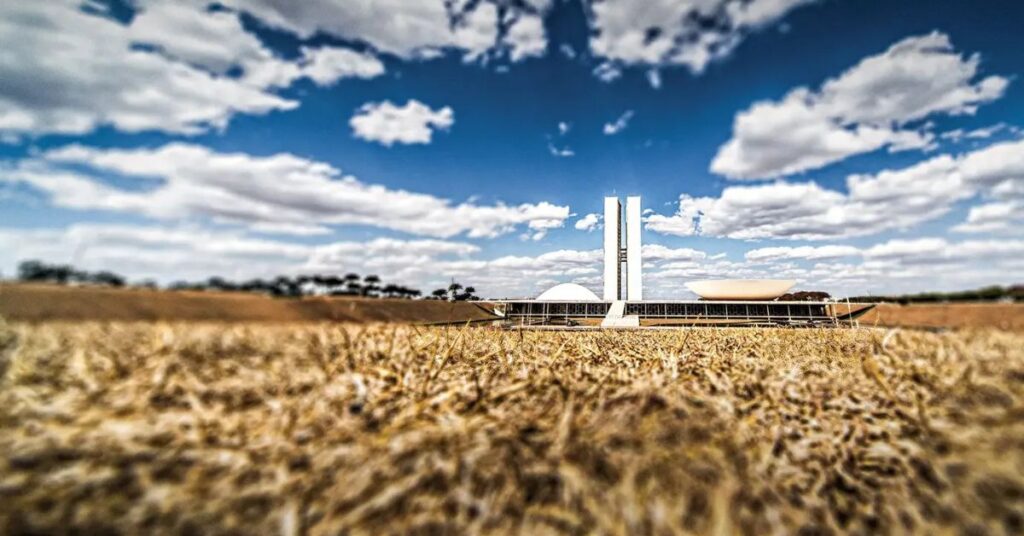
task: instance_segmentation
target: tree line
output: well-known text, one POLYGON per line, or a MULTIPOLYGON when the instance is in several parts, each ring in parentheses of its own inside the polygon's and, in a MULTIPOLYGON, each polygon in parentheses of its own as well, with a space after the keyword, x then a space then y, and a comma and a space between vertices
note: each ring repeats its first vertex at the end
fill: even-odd
POLYGON ((37 260, 23 261, 18 265, 18 278, 23 281, 43 281, 61 284, 76 283, 85 283, 117 287, 126 286, 126 279, 120 275, 107 271, 90 272, 76 269, 72 265, 60 264, 49 265, 37 260))
MULTIPOLYGON (((356 296, 371 298, 384 298, 427 299, 457 301, 476 300, 475 289, 470 286, 465 287, 453 281, 448 287, 435 290, 425 297, 420 290, 393 283, 384 283, 378 275, 361 276, 355 273, 349 273, 343 276, 318 274, 290 276, 282 275, 267 279, 259 278, 238 282, 215 276, 199 282, 179 281, 166 286, 168 290, 243 292, 259 293, 279 297, 297 297, 313 295, 356 296)), ((18 279, 25 282, 44 282, 60 284, 86 284, 117 287, 159 288, 155 281, 145 281, 129 284, 125 277, 109 271, 91 272, 77 269, 68 264, 48 264, 38 260, 26 260, 18 265, 18 279)))
POLYGON ((1005 301, 1024 302, 1024 285, 1013 285, 1008 287, 996 286, 991 286, 973 290, 950 292, 931 292, 890 296, 861 296, 849 297, 850 301, 864 302, 868 303, 893 302, 902 304, 919 303, 954 302, 1005 301))

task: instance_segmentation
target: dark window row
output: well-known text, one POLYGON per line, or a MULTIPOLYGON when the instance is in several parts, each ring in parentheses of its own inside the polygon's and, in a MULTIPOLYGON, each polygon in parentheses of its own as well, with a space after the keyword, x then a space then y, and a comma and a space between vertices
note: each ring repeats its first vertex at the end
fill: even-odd
POLYGON ((826 317, 828 313, 824 304, 787 304, 766 302, 762 303, 742 303, 738 304, 709 302, 705 303, 627 303, 625 314, 630 315, 638 315, 645 318, 668 317, 711 317, 716 318, 727 317, 731 318, 762 317, 797 318, 826 317))

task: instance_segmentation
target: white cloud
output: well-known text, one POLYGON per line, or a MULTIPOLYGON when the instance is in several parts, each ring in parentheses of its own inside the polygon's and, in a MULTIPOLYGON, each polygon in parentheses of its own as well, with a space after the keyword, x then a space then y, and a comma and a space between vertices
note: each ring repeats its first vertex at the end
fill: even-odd
POLYGON ((435 130, 448 130, 454 123, 454 114, 452 109, 448 106, 435 110, 417 100, 410 100, 403 106, 396 106, 389 101, 364 104, 351 119, 350 124, 356 137, 369 141, 375 141, 387 146, 397 143, 406 144, 430 144, 435 130))
POLYGON ((774 247, 761 248, 748 251, 745 255, 745 259, 750 262, 774 262, 786 260, 818 260, 835 259, 857 255, 861 252, 854 246, 831 245, 826 246, 774 247))
POLYGON ((955 129, 942 134, 941 138, 954 142, 958 142, 965 139, 972 139, 977 140, 990 138, 995 135, 1004 130, 1014 130, 1016 129, 1003 122, 996 124, 967 131, 963 129, 955 129))
POLYGON ((610 62, 605 62, 600 64, 593 70, 593 74, 600 80, 606 83, 610 83, 622 76, 622 70, 610 62))
POLYGON ((237 278, 265 277, 285 272, 287 267, 298 265, 309 253, 310 247, 282 242, 250 238, 238 233, 212 231, 194 227, 164 228, 160 227, 77 224, 64 229, 0 229, 0 270, 11 275, 17 262, 34 258, 55 263, 70 263, 82 269, 95 270, 112 270, 133 279, 153 278, 165 282, 181 279, 200 280, 215 275, 237 278))
POLYGON ((575 152, 569 147, 558 147, 549 141, 548 146, 549 153, 553 156, 560 158, 564 158, 571 157, 575 156, 575 152))
POLYGON ((966 221, 954 227, 953 231, 967 233, 990 233, 1019 232, 1024 226, 1024 203, 1017 201, 1001 201, 984 204, 970 208, 966 221))
POLYGON ((772 178, 818 168, 851 156, 887 147, 892 151, 931 147, 935 137, 923 127, 915 128, 907 125, 933 114, 961 115, 974 113, 978 106, 1001 97, 1009 81, 1005 78, 993 75, 976 81, 980 60, 977 54, 966 58, 956 53, 946 34, 935 32, 927 35, 907 38, 893 45, 883 53, 868 57, 835 78, 827 80, 817 92, 803 87, 793 90, 780 101, 761 101, 736 115, 732 138, 720 148, 711 165, 711 171, 736 179, 772 178))
POLYGON ((597 228, 602 217, 596 213, 589 213, 575 222, 575 229, 584 231, 591 232, 597 228))
POLYGON ((791 278, 798 281, 796 290, 823 290, 837 296, 864 294, 884 294, 944 290, 959 290, 995 284, 1012 284, 1024 276, 1024 265, 1019 262, 1024 250, 1024 240, 978 240, 950 242, 943 238, 925 237, 911 240, 897 239, 863 248, 844 245, 808 246, 752 249, 745 254, 745 262, 734 262, 717 255, 690 261, 670 262, 647 268, 644 274, 648 293, 654 298, 676 298, 688 294, 683 284, 689 280, 703 278, 791 278))
POLYGON ((959 156, 941 155, 903 169, 882 171, 872 175, 849 175, 846 181, 847 193, 824 188, 814 182, 800 183, 779 182, 763 185, 726 187, 718 197, 701 197, 681 196, 678 212, 670 216, 656 214, 646 217, 647 228, 661 233, 681 236, 702 235, 743 239, 781 238, 816 240, 873 234, 884 230, 905 229, 948 213, 955 203, 969 199, 980 193, 1010 197, 1024 191, 1020 178, 1024 176, 1024 140, 1000 143, 959 156))
POLYGON ((707 256, 704 252, 688 248, 669 248, 665 246, 657 244, 647 244, 642 247, 642 258, 646 261, 665 261, 698 260, 703 259, 707 256))
MULTIPOLYGON (((0 228, 0 273, 12 275, 17 261, 31 259, 70 264, 89 270, 111 269, 134 280, 152 278, 165 283, 182 279, 196 281, 217 275, 236 280, 287 274, 339 274, 349 272, 380 275, 385 281, 413 286, 426 292, 446 285, 451 278, 476 287, 480 295, 491 297, 533 297, 549 286, 562 282, 575 282, 597 290, 601 283, 601 250, 557 250, 534 256, 506 256, 482 260, 478 246, 463 242, 428 239, 401 240, 389 238, 319 244, 303 244, 257 238, 237 231, 186 226, 173 227, 79 224, 62 229, 0 228)), ((798 289, 821 289, 834 295, 964 289, 991 284, 1010 284, 1024 276, 1024 240, 973 240, 953 243, 939 237, 909 240, 893 240, 851 252, 848 263, 821 262, 829 248, 850 248, 846 246, 831 246, 767 256, 748 253, 746 262, 738 262, 686 248, 673 249, 654 244, 643 253, 653 262, 645 265, 645 286, 653 299, 689 297, 683 283, 696 278, 738 278, 783 277, 798 279, 798 289)), ((838 259, 838 250, 826 256, 838 259)))
POLYGON ((940 262, 965 262, 980 261, 996 258, 1020 258, 1024 253, 1024 240, 974 240, 952 243, 943 238, 926 237, 914 239, 896 239, 864 249, 863 253, 866 258, 874 260, 897 260, 904 264, 930 264, 940 262))
POLYGON ((275 229, 277 233, 300 228, 303 234, 328 225, 361 224, 444 238, 464 233, 471 238, 493 237, 512 232, 523 224, 535 232, 560 227, 569 216, 569 208, 546 203, 515 205, 479 205, 469 201, 456 205, 446 199, 362 182, 325 163, 306 159, 285 153, 261 158, 242 153, 217 153, 203 146, 175 143, 155 149, 110 150, 73 145, 54 150, 0 172, 0 182, 24 183, 48 195, 54 205, 67 208, 133 213, 164 220, 199 219, 247 225, 257 230, 275 229), (121 189, 104 180, 115 173, 132 184, 121 189))
POLYGON ((257 238, 235 231, 183 226, 173 227, 78 224, 62 229, 0 229, 0 272, 12 274, 18 261, 33 259, 56 263, 68 263, 87 270, 112 270, 135 280, 152 278, 165 283, 177 280, 201 281, 216 275, 235 280, 272 277, 281 274, 358 272, 363 274, 376 273, 389 282, 418 285, 439 284, 449 275, 429 272, 432 263, 463 264, 473 262, 470 257, 480 252, 478 247, 469 243, 427 239, 404 240, 379 238, 363 242, 349 241, 312 245, 257 238))
POLYGON ((450 50, 461 52, 466 61, 474 61, 492 54, 506 53, 513 62, 543 54, 546 48, 546 38, 541 18, 551 6, 548 0, 523 2, 515 5, 493 1, 473 2, 466 0, 376 0, 371 2, 343 0, 305 0, 301 2, 282 2, 275 0, 226 0, 226 4, 248 12, 268 25, 292 32, 302 38, 308 38, 320 32, 349 40, 360 41, 380 51, 406 59, 430 59, 450 50))
POLYGON ((701 73, 710 62, 728 56, 742 41, 749 32, 777 21, 793 8, 809 3, 809 0, 604 0, 592 2, 589 10, 592 30, 590 49, 595 56, 626 65, 638 64, 651 66, 682 65, 694 73, 701 73))
POLYGON ((627 110, 612 123, 604 123, 603 132, 606 135, 614 135, 625 129, 628 125, 634 114, 633 110, 627 110))
POLYGON ((9 2, 0 4, 0 41, 6 49, 8 61, 0 62, 0 130, 8 135, 83 134, 105 124, 127 132, 154 130, 180 134, 193 134, 224 128, 235 114, 258 114, 295 109, 300 103, 277 95, 272 91, 305 76, 323 85, 347 76, 372 77, 384 71, 377 59, 339 48, 307 49, 302 57, 293 61, 278 58, 242 26, 235 12, 206 10, 203 2, 146 1, 139 4, 140 13, 127 25, 95 13, 86 13, 72 0, 56 0, 52 2, 9 2), (231 69, 241 69, 241 76, 229 76, 231 69))
POLYGON ((505 41, 509 51, 509 57, 512 62, 517 62, 529 57, 543 56, 547 48, 547 40, 545 32, 543 19, 539 16, 533 15, 520 15, 509 27, 505 41))
POLYGON ((303 66, 303 74, 319 85, 323 86, 332 84, 340 78, 374 78, 384 73, 384 66, 379 60, 371 55, 363 53, 358 53, 349 49, 333 47, 325 47, 317 49, 303 48, 305 62, 303 66))
POLYGON ((647 71, 647 78, 649 83, 653 89, 660 89, 662 85, 662 78, 659 70, 655 69, 651 69, 647 71))
POLYGON ((571 129, 571 124, 563 121, 558 123, 559 136, 565 136, 571 129))

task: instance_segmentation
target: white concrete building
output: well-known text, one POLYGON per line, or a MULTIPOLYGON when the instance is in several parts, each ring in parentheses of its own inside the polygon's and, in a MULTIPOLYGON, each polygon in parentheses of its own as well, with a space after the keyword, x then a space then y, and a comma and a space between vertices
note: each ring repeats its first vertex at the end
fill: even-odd
POLYGON ((603 300, 608 301, 622 300, 622 264, 626 263, 626 299, 630 301, 639 301, 643 299, 642 282, 641 234, 642 229, 641 210, 641 197, 631 195, 627 200, 625 214, 626 239, 623 245, 622 220, 622 207, 617 197, 606 197, 604 205, 604 287, 603 300))
POLYGON ((620 219, 621 211, 621 206, 617 197, 606 197, 604 201, 604 286, 603 298, 606 301, 615 301, 621 299, 621 223, 620 219))
POLYGON ((637 196, 627 197, 625 216, 626 234, 626 258, 627 280, 627 301, 639 301, 643 300, 641 244, 641 198, 637 196))

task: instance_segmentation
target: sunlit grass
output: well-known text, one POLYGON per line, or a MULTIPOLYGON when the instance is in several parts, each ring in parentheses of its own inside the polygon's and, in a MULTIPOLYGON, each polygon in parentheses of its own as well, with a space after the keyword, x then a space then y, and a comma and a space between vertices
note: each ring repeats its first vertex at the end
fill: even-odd
POLYGON ((530 332, 351 325, 45 324, 0 327, 0 454, 0 530, 162 532, 312 533, 504 532, 784 534, 813 529, 934 533, 974 529, 1021 531, 1024 490, 1024 335, 992 330, 941 334, 863 330, 701 329, 651 332, 530 332))

